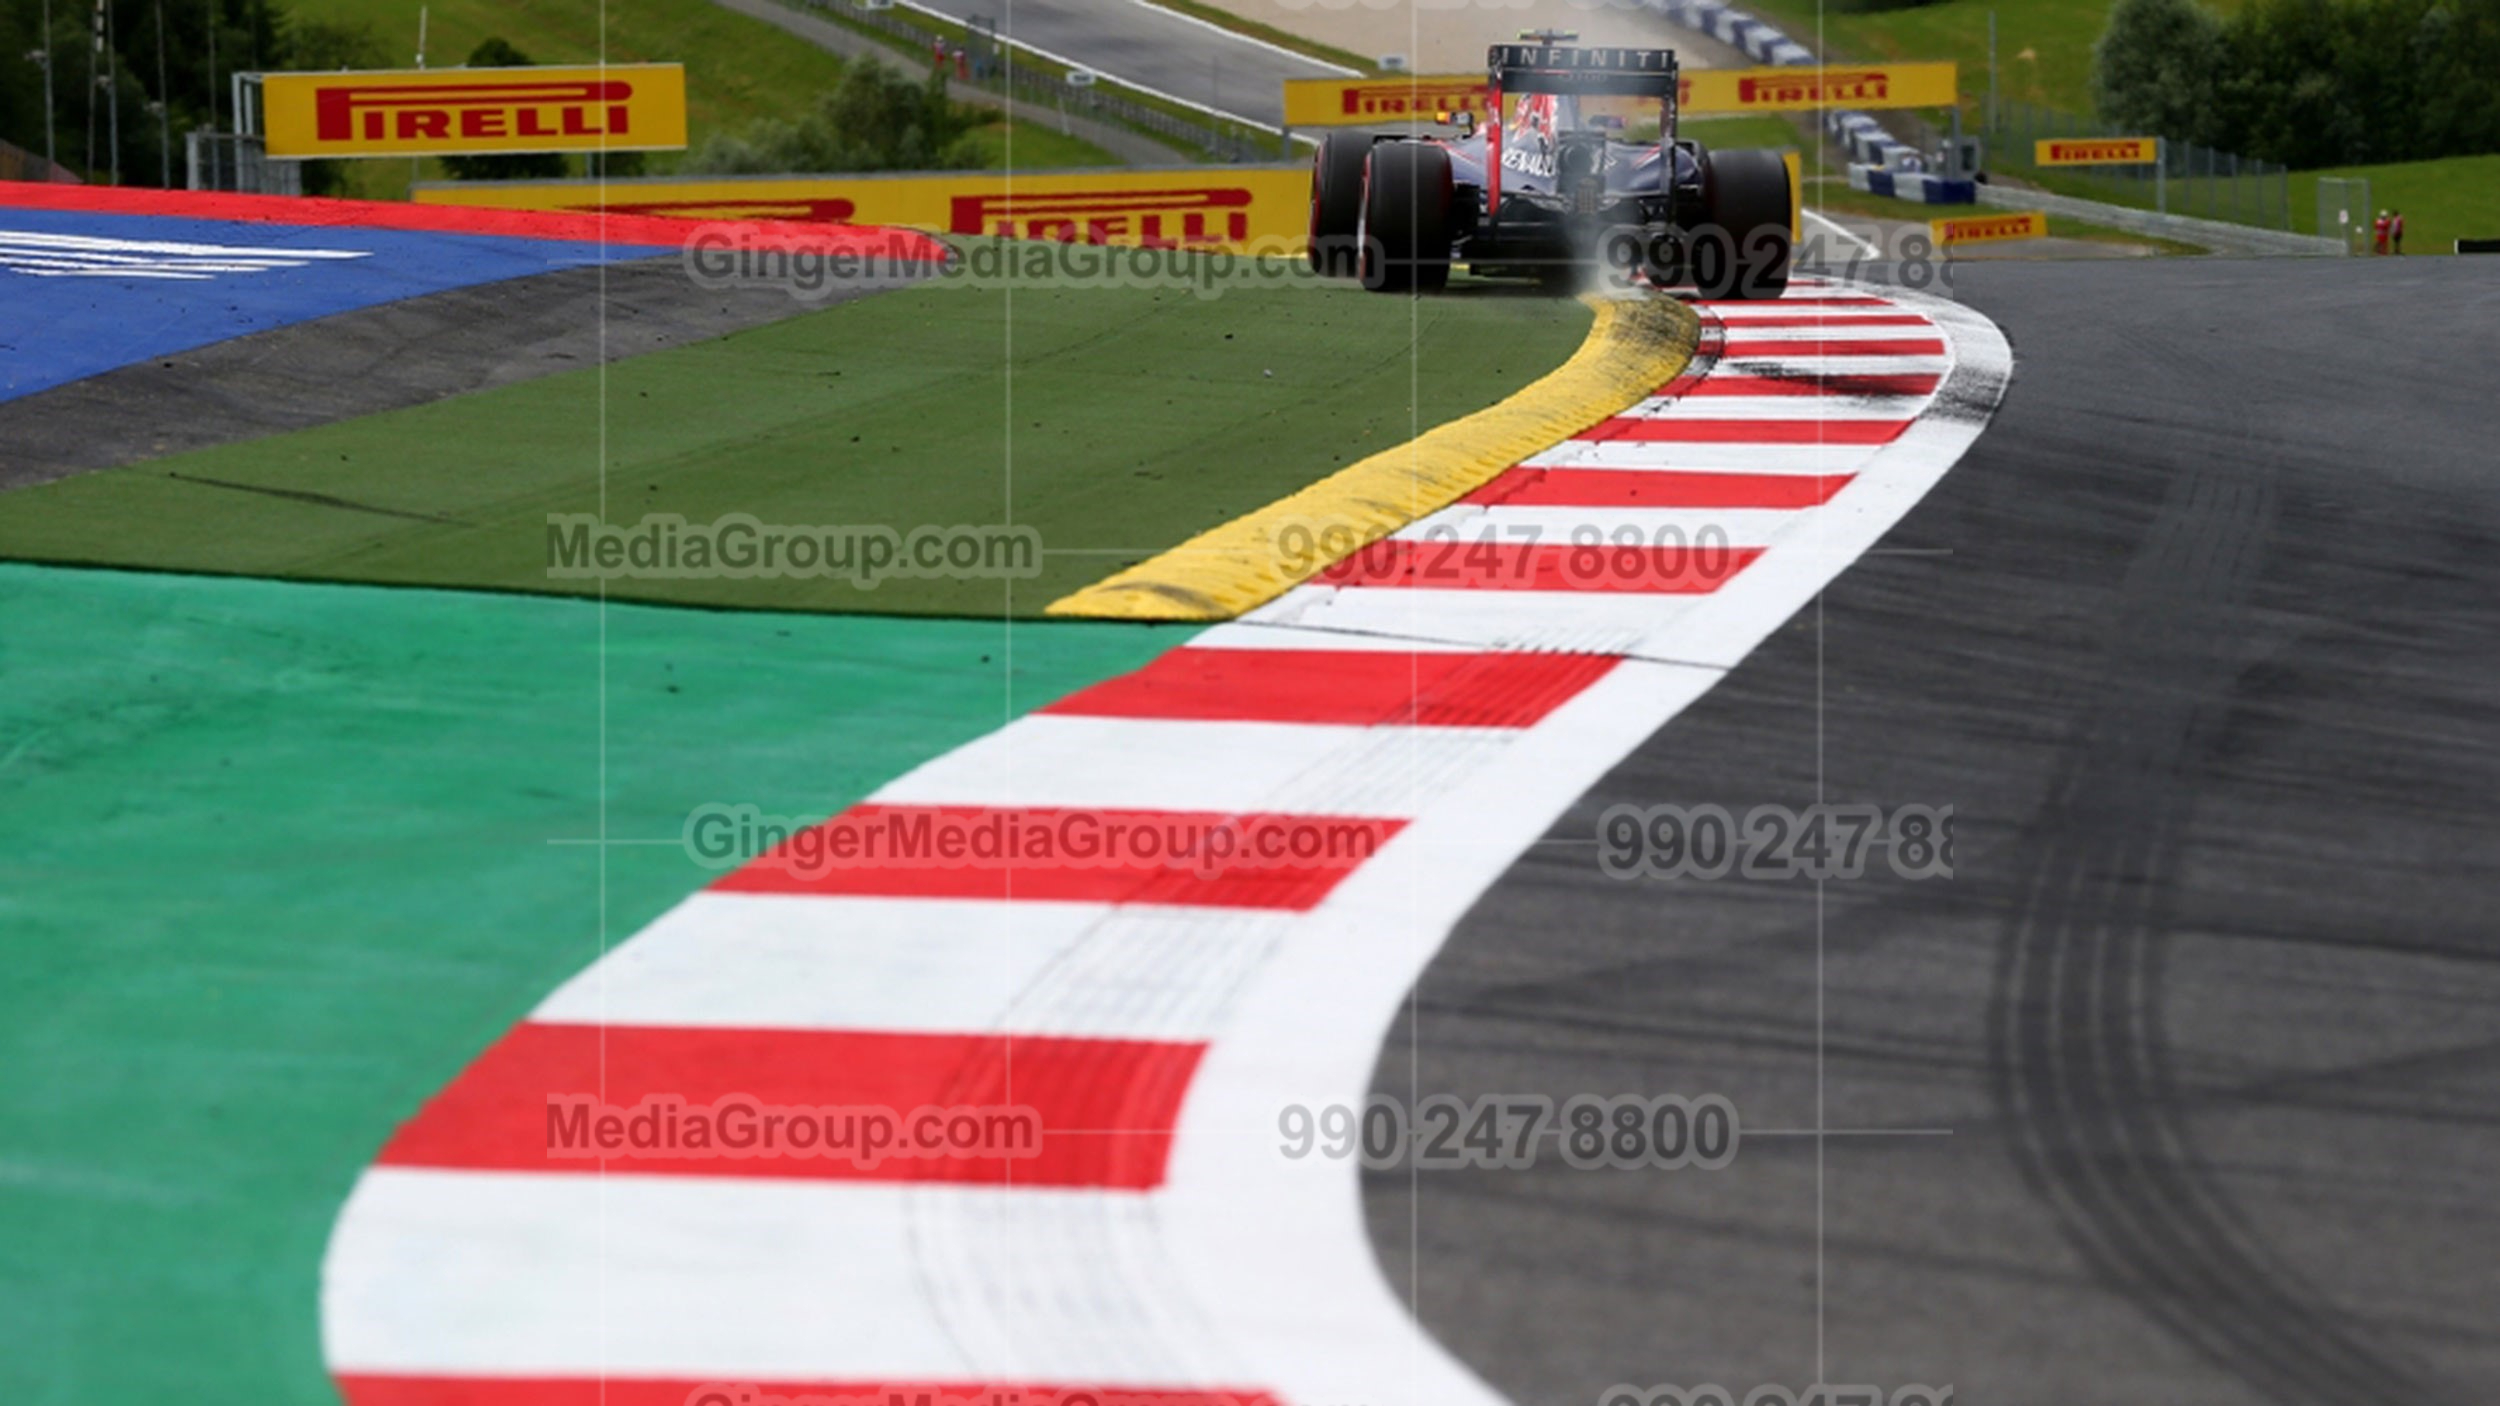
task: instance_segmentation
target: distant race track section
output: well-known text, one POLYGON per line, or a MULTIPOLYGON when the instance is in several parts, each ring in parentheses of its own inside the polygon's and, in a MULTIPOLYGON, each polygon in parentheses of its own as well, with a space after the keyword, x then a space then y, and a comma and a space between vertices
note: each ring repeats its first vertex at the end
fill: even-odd
MULTIPOLYGON (((674 255, 698 225, 678 220, 0 182, 0 402, 103 372, 264 330, 426 294, 579 266, 674 255)), ((920 235, 870 228, 757 226, 810 247, 871 248, 905 261, 936 259, 940 248, 920 235)))

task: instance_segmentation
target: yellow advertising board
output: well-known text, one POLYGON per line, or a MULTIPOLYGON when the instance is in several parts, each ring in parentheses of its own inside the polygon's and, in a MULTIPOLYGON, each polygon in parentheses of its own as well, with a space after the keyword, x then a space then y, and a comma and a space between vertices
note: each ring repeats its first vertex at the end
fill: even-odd
POLYGON ((1681 112, 1693 116, 1809 110, 1822 108, 1873 109, 1954 105, 1957 101, 1957 66, 1951 62, 1686 70, 1682 76, 1681 112))
POLYGON ((1284 80, 1284 124, 1290 127, 1327 127, 1398 123, 1410 120, 1433 121, 1437 113, 1467 111, 1482 119, 1490 89, 1482 75, 1418 75, 1410 77, 1340 80, 1334 79, 1284 80))
POLYGON ((2155 138, 2059 138, 2037 140, 2036 145, 2036 164, 2042 166, 2063 166, 2125 164, 2151 164, 2159 159, 2159 140, 2155 138))
POLYGON ((266 74, 260 82, 266 154, 279 158, 472 155, 491 153, 679 149, 688 144, 683 67, 677 64, 626 65, 266 74))
POLYGON ((907 227, 941 233, 1167 248, 1299 253, 1308 230, 1309 168, 1297 163, 1289 167, 1216 166, 1052 174, 959 173, 899 176, 734 177, 422 184, 413 193, 420 203, 669 216, 697 220, 802 220, 907 227))
POLYGON ((1931 221, 1931 235, 1936 246, 1942 248, 1974 243, 2044 237, 2048 232, 2046 215, 2040 211, 2011 214, 1949 218, 1931 221))
MULTIPOLYGON (((1686 69, 1681 76, 1680 111, 1697 117, 1838 107, 1863 109, 1952 106, 1957 100, 1958 67, 1951 61, 1818 67, 1782 66, 1739 69, 1686 69)), ((1407 78, 1288 80, 1284 83, 1285 123, 1293 127, 1354 126, 1432 120, 1437 113, 1467 111, 1484 117, 1489 88, 1484 77, 1473 75, 1420 75, 1407 78)), ((1592 103, 1626 117, 1655 112, 1655 104, 1608 99, 1592 103)))
POLYGON ((1800 153, 1793 149, 1782 153, 1787 179, 1790 209, 1792 213, 1791 230, 1792 245, 1803 242, 1802 162, 1800 153))

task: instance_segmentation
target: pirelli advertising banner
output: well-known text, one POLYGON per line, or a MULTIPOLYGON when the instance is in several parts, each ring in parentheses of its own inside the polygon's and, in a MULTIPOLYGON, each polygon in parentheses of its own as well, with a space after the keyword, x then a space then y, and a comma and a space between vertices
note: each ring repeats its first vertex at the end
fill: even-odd
POLYGON ((1867 109, 1953 106, 1957 101, 1958 67, 1950 61, 1874 65, 1810 66, 1686 70, 1682 75, 1681 110, 1686 115, 1697 116, 1809 110, 1824 108, 1867 109))
POLYGON ((1411 120, 1432 122, 1438 113, 1470 112, 1480 119, 1486 115, 1489 86, 1481 74, 1342 80, 1284 80, 1284 125, 1291 127, 1324 127, 1400 123, 1411 120))
POLYGON ((2048 233, 2047 216, 2039 211, 2001 215, 1948 218, 1931 221, 1931 235, 1936 246, 1945 248, 1968 244, 2044 237, 2048 233))
POLYGON ((2125 164, 2151 164, 2160 159, 2159 139, 2149 138, 2075 138, 2043 139, 2036 142, 2036 164, 2042 167, 2125 164))
POLYGON ((270 158, 478 155, 495 153, 681 149, 688 144, 683 67, 676 64, 627 65, 265 74, 261 79, 263 135, 270 158))
MULTIPOLYGON (((1795 66, 1722 70, 1689 68, 1681 74, 1679 108, 1685 116, 1705 116, 1841 108, 1951 107, 1957 100, 1958 68, 1952 61, 1823 67, 1795 66)), ((1434 120, 1437 114, 1469 112, 1482 119, 1490 93, 1486 80, 1480 75, 1437 75, 1390 79, 1288 80, 1283 84, 1285 124, 1292 127, 1358 126, 1434 120)), ((1654 116, 1656 103, 1605 99, 1592 101, 1604 110, 1630 117, 1645 111, 1654 116)))
POLYGON ((1219 166, 1050 174, 958 173, 900 176, 734 177, 419 184, 413 195, 421 203, 670 216, 696 220, 798 220, 906 227, 947 234, 1001 236, 1099 244, 1300 255, 1307 232, 1309 167, 1298 163, 1288 166, 1219 166))

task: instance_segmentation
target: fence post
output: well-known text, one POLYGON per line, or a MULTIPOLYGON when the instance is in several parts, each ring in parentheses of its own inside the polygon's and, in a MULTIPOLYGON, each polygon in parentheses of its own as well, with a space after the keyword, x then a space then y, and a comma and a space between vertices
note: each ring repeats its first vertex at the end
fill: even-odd
POLYGON ((2167 214, 2167 188, 2168 138, 2156 137, 2156 201, 2158 213, 2167 214))

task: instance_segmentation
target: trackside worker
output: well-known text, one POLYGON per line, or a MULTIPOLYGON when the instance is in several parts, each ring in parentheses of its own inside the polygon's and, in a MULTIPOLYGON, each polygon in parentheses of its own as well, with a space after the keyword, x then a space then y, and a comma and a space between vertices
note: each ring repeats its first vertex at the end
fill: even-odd
POLYGON ((2381 209, 2374 222, 2374 252, 2378 255, 2387 255, 2389 251, 2391 232, 2391 216, 2389 210, 2381 209))
POLYGON ((2391 234, 2393 253, 2402 255, 2405 230, 2404 218, 2400 209, 2392 212, 2391 234))

